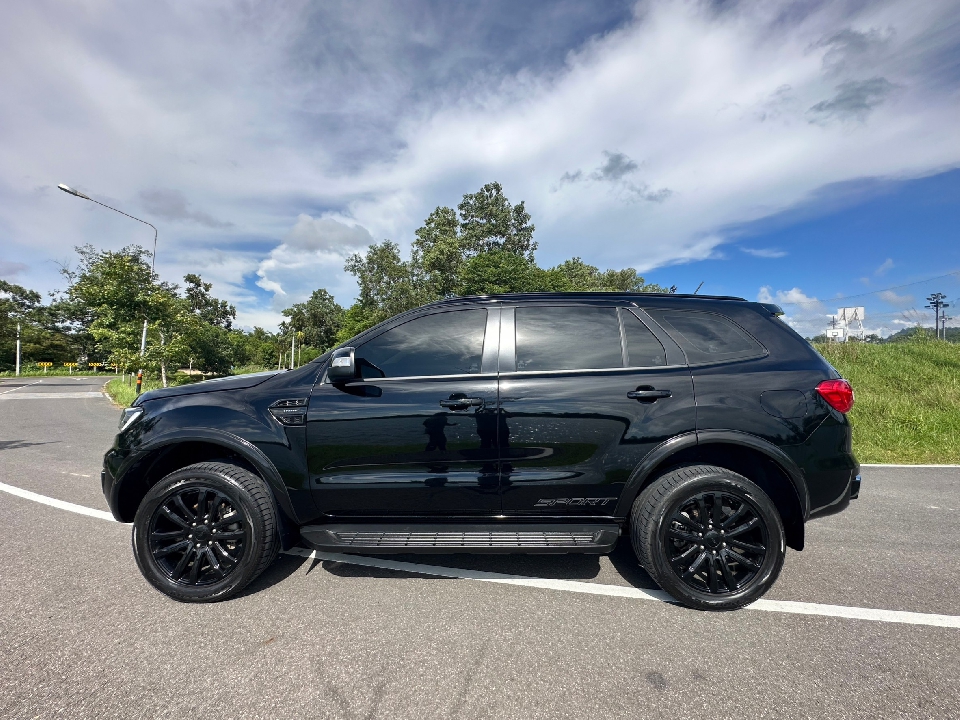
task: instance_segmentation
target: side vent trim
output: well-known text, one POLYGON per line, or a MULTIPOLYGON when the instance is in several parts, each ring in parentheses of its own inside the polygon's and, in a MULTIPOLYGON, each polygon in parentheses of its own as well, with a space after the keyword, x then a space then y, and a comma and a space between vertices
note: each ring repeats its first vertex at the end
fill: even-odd
POLYGON ((308 402, 308 398, 289 398, 275 401, 268 409, 271 414, 281 425, 288 426, 301 426, 305 425, 306 419, 306 409, 308 402))

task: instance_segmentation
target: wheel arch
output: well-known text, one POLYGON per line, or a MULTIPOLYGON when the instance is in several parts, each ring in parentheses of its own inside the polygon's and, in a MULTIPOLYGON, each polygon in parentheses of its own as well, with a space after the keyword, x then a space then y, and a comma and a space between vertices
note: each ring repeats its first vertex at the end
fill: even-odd
POLYGON ((275 501, 282 547, 286 549, 294 544, 298 536, 298 522, 281 476, 269 458, 252 443, 224 431, 203 428, 199 429, 186 429, 156 438, 140 448, 136 458, 122 470, 116 490, 116 506, 120 521, 131 522, 139 506, 150 487, 167 475, 179 469, 196 463, 210 461, 227 461, 245 468, 265 481, 275 501))
POLYGON ((783 522, 787 545, 795 550, 802 550, 804 545, 804 523, 809 514, 809 495, 803 473, 783 451, 767 441, 747 433, 731 431, 703 431, 686 433, 667 440, 653 449, 633 472, 627 482, 618 504, 616 513, 618 517, 628 517, 634 501, 641 491, 658 477, 674 468, 691 464, 708 464, 723 467, 746 477, 762 488, 775 504, 783 522))

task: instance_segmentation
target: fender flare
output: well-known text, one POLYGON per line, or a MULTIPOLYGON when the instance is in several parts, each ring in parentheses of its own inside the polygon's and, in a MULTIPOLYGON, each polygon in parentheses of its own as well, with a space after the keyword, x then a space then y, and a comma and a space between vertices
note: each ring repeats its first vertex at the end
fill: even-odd
POLYGON ((247 440, 228 432, 214 428, 194 427, 186 427, 170 431, 152 438, 138 447, 136 457, 131 456, 117 474, 124 479, 128 470, 145 455, 162 449, 167 446, 183 442, 204 442, 223 447, 241 457, 252 465, 268 485, 277 503, 280 514, 294 524, 299 523, 281 475, 268 457, 258 448, 247 440))
POLYGON ((788 477, 799 501, 803 520, 807 521, 810 511, 810 495, 803 472, 791 458, 779 448, 768 441, 749 433, 726 430, 708 430, 704 431, 693 431, 672 437, 658 445, 649 452, 631 474, 624 487, 616 511, 617 517, 627 517, 635 499, 655 468, 673 455, 682 450, 709 443, 737 445, 755 450, 765 455, 777 465, 788 477))

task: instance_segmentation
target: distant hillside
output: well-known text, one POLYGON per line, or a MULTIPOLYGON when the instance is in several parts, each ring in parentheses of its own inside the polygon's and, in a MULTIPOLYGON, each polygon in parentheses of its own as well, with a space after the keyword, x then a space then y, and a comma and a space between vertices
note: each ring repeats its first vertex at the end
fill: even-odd
POLYGON ((929 340, 911 340, 878 344, 856 343, 815 344, 818 350, 853 386, 857 400, 850 416, 854 428, 854 450, 860 462, 887 463, 960 463, 960 344, 929 340))
MULTIPOLYGON (((917 327, 905 328, 885 338, 883 342, 900 342, 911 339, 917 332, 917 327)), ((948 327, 946 330, 946 338, 947 342, 960 343, 960 328, 948 327)), ((934 332, 932 327, 928 328, 921 328, 927 333, 932 336, 934 332)))

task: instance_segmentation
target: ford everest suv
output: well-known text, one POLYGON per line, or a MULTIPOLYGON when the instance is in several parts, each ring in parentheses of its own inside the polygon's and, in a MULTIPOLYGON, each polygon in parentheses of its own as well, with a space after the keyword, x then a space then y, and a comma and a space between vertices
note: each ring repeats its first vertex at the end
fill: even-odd
POLYGON ((847 416, 854 400, 851 388, 812 346, 779 319, 780 308, 736 298, 622 293, 550 293, 458 298, 437 302, 389 319, 299 369, 226 378, 147 392, 122 414, 119 433, 105 457, 102 488, 116 519, 133 523, 133 551, 147 581, 177 601, 223 600, 241 590, 273 561, 279 549, 299 545, 343 553, 608 553, 622 536, 650 576, 679 602, 699 609, 731 609, 750 603, 772 586, 781 570, 786 548, 803 549, 805 521, 840 511, 858 494, 860 482, 847 416))

